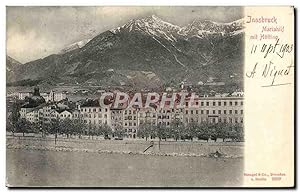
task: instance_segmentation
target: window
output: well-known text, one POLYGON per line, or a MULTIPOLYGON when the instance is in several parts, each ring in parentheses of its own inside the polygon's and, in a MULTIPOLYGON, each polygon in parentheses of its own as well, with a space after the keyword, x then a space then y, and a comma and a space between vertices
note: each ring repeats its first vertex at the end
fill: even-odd
POLYGON ((243 110, 241 110, 240 113, 243 114, 243 110))
POLYGON ((238 114, 238 110, 235 110, 235 114, 238 114))
POLYGON ((224 114, 228 113, 226 112, 228 111, 224 110, 224 114))
POLYGON ((206 102, 206 106, 209 106, 209 102, 206 102))
POLYGON ((237 100, 236 102, 235 100, 235 106, 239 105, 238 104, 237 100))
POLYGON ((221 114, 221 110, 218 110, 218 114, 221 114))
POLYGON ((224 106, 228 105, 227 104, 226 100, 225 102, 224 100, 224 106))
POLYGON ((204 110, 201 110, 201 114, 204 114, 204 110))
POLYGON ((218 102, 218 106, 221 106, 221 102, 218 102))
POLYGON ((215 114, 215 110, 213 110, 213 114, 215 114))
POLYGON ((213 102, 213 106, 215 106, 215 102, 213 102))
POLYGON ((232 110, 229 110, 229 114, 232 114, 232 110))
POLYGON ((191 110, 191 114, 193 114, 193 110, 191 110))
POLYGON ((201 102, 201 106, 204 106, 204 102, 201 102))
POLYGON ((232 101, 231 102, 230 100, 229 105, 232 106, 232 101))
POLYGON ((188 114, 188 110, 186 110, 186 114, 188 114))
POLYGON ((209 114, 209 110, 206 110, 206 114, 209 114))
POLYGON ((243 106, 243 101, 240 102, 241 106, 243 106))
POLYGON ((198 114, 198 110, 196 110, 196 114, 198 114))

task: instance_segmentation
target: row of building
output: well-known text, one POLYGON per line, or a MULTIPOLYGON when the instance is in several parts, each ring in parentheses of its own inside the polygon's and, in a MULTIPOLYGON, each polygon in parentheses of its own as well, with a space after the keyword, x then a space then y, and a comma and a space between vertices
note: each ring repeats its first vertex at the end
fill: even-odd
POLYGON ((178 120, 185 124, 188 124, 192 122, 199 123, 207 122, 214 123, 223 122, 235 124, 243 124, 243 97, 200 97, 195 100, 196 106, 192 107, 186 105, 182 107, 171 107, 167 105, 163 107, 157 106, 151 106, 146 108, 130 107, 121 107, 117 108, 109 107, 101 107, 98 100, 87 99, 82 101, 79 101, 72 105, 67 100, 63 100, 56 102, 50 101, 34 106, 27 104, 23 105, 20 111, 21 118, 24 118, 31 122, 49 122, 53 119, 81 119, 85 124, 98 126, 101 125, 108 125, 113 129, 117 127, 122 127, 129 138, 135 138, 140 125, 147 123, 154 125, 161 125, 170 126, 173 120, 178 120))
MULTIPOLYGON (((67 98, 67 96, 66 92, 57 92, 52 90, 49 92, 44 92, 40 93, 40 97, 41 95, 45 100, 46 102, 53 101, 51 102, 55 101, 57 101, 55 102, 63 100, 67 98)), ((28 98, 32 97, 34 93, 32 92, 19 92, 17 93, 17 97, 19 100, 23 100, 28 97, 28 98)))

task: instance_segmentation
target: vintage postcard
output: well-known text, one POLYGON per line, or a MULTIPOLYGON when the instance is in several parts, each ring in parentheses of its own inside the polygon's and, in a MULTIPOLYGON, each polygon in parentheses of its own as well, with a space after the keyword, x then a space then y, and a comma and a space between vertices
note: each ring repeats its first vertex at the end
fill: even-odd
POLYGON ((294 49, 294 6, 262 7, 162 6, 109 6, 73 7, 67 6, 53 7, 7 6, 6 12, 6 187, 178 187, 184 188, 193 187, 274 187, 291 188, 295 186, 294 90, 295 86, 294 49))

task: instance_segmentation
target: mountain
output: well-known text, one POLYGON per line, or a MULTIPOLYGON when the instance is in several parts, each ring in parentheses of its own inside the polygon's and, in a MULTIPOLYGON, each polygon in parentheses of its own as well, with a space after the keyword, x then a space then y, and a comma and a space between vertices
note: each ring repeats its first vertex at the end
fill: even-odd
POLYGON ((80 49, 81 48, 88 43, 91 39, 85 39, 74 43, 67 46, 61 50, 60 54, 64 54, 64 53, 72 51, 76 49, 80 49))
POLYGON ((34 81, 39 80, 39 84, 45 83, 55 85, 61 85, 65 84, 74 85, 85 85, 114 86, 125 85, 132 87, 161 88, 162 85, 178 85, 182 81, 188 82, 194 84, 200 82, 205 82, 212 79, 217 80, 226 84, 233 84, 242 85, 244 44, 243 20, 239 20, 229 23, 221 23, 205 20, 196 20, 187 26, 181 27, 164 21, 156 16, 151 16, 143 18, 131 20, 122 26, 101 33, 89 41, 81 47, 76 43, 64 52, 33 61, 20 66, 13 71, 17 75, 15 81, 31 80, 34 81), (152 79, 143 74, 151 74, 152 79), (153 83, 153 76, 155 80, 153 83))
POLYGON ((7 80, 10 81, 14 81, 16 78, 16 76, 14 72, 17 71, 15 70, 23 64, 9 56, 6 56, 6 70, 7 80))

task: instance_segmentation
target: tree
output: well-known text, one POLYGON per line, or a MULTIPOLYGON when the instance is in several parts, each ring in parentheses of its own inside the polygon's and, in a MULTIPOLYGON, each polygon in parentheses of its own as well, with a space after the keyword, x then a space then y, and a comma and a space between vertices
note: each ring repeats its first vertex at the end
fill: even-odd
POLYGON ((80 139, 82 135, 87 128, 87 125, 82 121, 84 120, 78 119, 74 119, 73 122, 73 133, 74 135, 78 135, 78 136, 80 139))
POLYGON ((141 138, 145 138, 147 142, 148 137, 150 137, 151 131, 150 133, 151 125, 149 123, 145 122, 146 123, 141 124, 138 129, 137 134, 137 136, 141 138))
POLYGON ((187 125, 185 135, 186 133, 185 138, 192 140, 190 141, 192 141, 194 136, 195 138, 197 135, 197 130, 199 126, 200 125, 194 122, 192 122, 187 125))
POLYGON ((170 126, 170 130, 169 130, 171 137, 175 139, 176 141, 181 138, 181 136, 185 135, 184 134, 185 127, 184 126, 184 125, 180 120, 176 119, 175 120, 171 122, 170 126))
POLYGON ((167 127, 165 125, 159 124, 161 125, 158 125, 154 128, 156 128, 156 132, 159 139, 159 140, 164 139, 165 139, 166 142, 167 138, 167 127))
POLYGON ((48 133, 53 134, 54 134, 55 138, 55 144, 57 143, 58 133, 60 133, 61 125, 61 121, 58 119, 52 119, 50 122, 50 123, 44 125, 47 129, 48 133))
POLYGON ((221 138, 223 141, 224 143, 225 138, 228 138, 229 130, 230 126, 228 125, 230 124, 224 123, 218 122, 220 123, 215 124, 216 137, 219 138, 221 138))
POLYGON ((31 131, 31 123, 25 119, 19 119, 15 124, 15 130, 16 132, 20 132, 24 134, 23 135, 24 137, 26 132, 27 133, 31 131))
POLYGON ((229 137, 234 141, 244 141, 244 133, 243 126, 239 124, 234 124, 236 125, 232 125, 231 130, 229 134, 229 137))
POLYGON ((13 136, 14 136, 15 129, 13 128, 15 128, 13 124, 11 122, 7 120, 6 123, 6 131, 8 132, 12 132, 13 136))
POLYGON ((68 119, 64 119, 60 120, 59 125, 59 131, 60 131, 65 134, 67 135, 67 137, 68 139, 73 132, 73 124, 72 120, 67 118, 68 119))
POLYGON ((8 117, 7 118, 6 129, 7 131, 11 131, 13 134, 14 136, 14 132, 15 134, 17 124, 20 118, 20 116, 19 109, 20 109, 18 104, 16 103, 15 102, 12 106, 12 110, 8 117))
POLYGON ((93 125, 89 124, 87 127, 87 133, 89 137, 90 140, 91 133, 92 135, 93 125))
POLYGON ((125 133, 124 129, 120 126, 118 126, 114 129, 113 134, 113 136, 119 138, 123 138, 125 134, 125 133))
POLYGON ((199 140, 204 140, 208 141, 208 140, 210 137, 209 124, 206 122, 201 123, 203 124, 198 125, 198 128, 197 126, 195 133, 196 131, 196 136, 197 136, 199 140))
MULTIPOLYGON (((110 135, 113 133, 111 128, 106 124, 102 125, 101 125, 99 129, 100 129, 100 134, 103 135, 104 138, 107 139, 109 138, 109 134, 110 135)), ((117 127, 116 129, 120 130, 121 127, 117 127)))
POLYGON ((158 127, 154 125, 151 125, 149 122, 149 127, 150 127, 148 131, 149 131, 150 138, 153 139, 157 137, 158 135, 158 130, 157 132, 158 128, 158 127))
POLYGON ((39 133, 40 131, 40 123, 31 123, 31 131, 34 133, 39 133))

